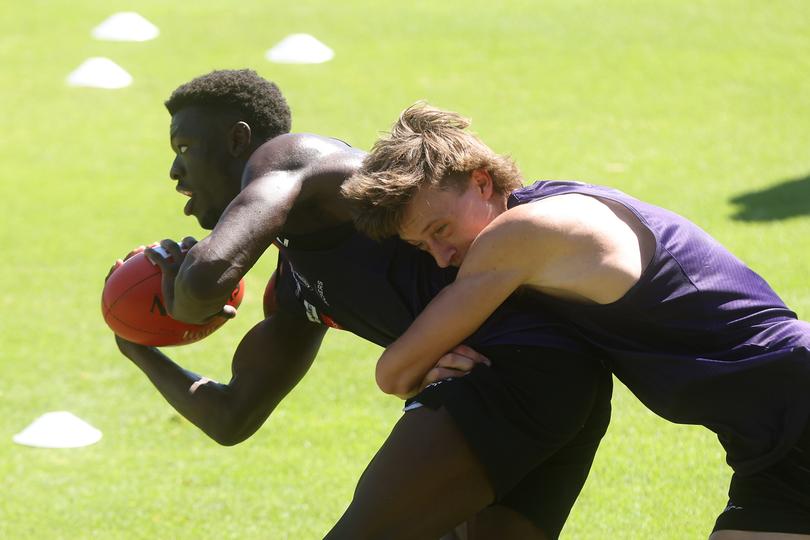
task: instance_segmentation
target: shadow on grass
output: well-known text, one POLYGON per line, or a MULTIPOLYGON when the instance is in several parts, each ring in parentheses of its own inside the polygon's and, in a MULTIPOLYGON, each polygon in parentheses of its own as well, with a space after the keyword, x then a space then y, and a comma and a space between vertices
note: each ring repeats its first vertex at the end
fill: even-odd
POLYGON ((810 215, 810 175, 801 178, 790 179, 760 191, 756 191, 735 196, 730 201, 738 207, 732 218, 741 221, 774 221, 802 215, 810 215))

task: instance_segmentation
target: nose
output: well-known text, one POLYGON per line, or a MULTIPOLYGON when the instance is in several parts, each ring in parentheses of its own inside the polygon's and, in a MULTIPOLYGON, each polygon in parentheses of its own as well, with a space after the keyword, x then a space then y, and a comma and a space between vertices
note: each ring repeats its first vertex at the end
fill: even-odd
POLYGON ((169 175, 172 180, 178 181, 182 178, 183 170, 182 166, 179 160, 179 156, 174 159, 170 168, 169 175))
POLYGON ((456 252, 456 248, 449 244, 434 240, 428 240, 428 250, 435 260, 438 266, 442 268, 445 268, 451 265, 452 259, 456 252))

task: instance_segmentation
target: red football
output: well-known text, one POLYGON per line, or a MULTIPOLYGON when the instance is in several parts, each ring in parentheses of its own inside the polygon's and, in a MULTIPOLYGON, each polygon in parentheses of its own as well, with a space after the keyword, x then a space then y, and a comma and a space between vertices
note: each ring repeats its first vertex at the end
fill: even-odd
MULTIPOLYGON (((118 335, 129 341, 149 346, 161 346, 184 345, 205 338, 225 323, 228 319, 216 317, 206 324, 189 324, 175 320, 168 315, 165 308, 161 288, 162 271, 141 252, 125 261, 123 265, 114 270, 105 283, 102 295, 102 312, 107 325, 118 335)), ((227 303, 237 308, 240 304, 244 293, 244 282, 240 281, 227 303)))

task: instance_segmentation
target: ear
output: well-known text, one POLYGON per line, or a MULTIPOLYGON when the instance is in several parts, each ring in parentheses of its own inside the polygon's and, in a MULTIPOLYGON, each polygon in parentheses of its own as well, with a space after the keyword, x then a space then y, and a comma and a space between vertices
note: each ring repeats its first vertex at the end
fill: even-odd
POLYGON ((482 196, 483 200, 489 200, 492 196, 494 192, 494 187, 492 178, 489 172, 484 168, 478 168, 471 171, 470 176, 471 181, 482 196))
POLYGON ((237 157, 250 152, 252 139, 252 132, 250 127, 245 121, 239 121, 232 126, 229 133, 229 151, 233 157, 237 157))

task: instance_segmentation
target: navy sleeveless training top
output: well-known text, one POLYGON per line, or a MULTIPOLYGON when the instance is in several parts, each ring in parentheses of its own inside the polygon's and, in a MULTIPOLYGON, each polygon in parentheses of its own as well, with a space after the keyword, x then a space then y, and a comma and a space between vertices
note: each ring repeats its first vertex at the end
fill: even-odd
POLYGON ((675 213, 638 200, 614 189, 575 182, 545 181, 516 190, 508 199, 508 208, 562 194, 582 194, 616 202, 629 209, 655 237, 655 254, 639 280, 621 299, 606 305, 580 304, 533 292, 523 293, 535 299, 546 313, 553 312, 572 322, 589 342, 606 352, 608 367, 642 402, 659 415, 674 422, 704 425, 715 431, 727 451, 729 464, 741 473, 758 470, 780 459, 796 441, 807 423, 810 406, 810 325, 798 319, 764 280, 699 227, 675 213))
MULTIPOLYGON (((402 334, 435 294, 454 279, 457 269, 439 269, 429 255, 397 239, 376 242, 359 233, 348 223, 334 229, 305 237, 277 238, 276 245, 280 251, 276 292, 277 302, 287 310, 300 313, 311 321, 346 330, 381 346, 386 346, 402 334)), ((530 300, 518 298, 499 309, 466 343, 479 347, 503 345, 547 347, 565 351, 593 354, 593 350, 567 324, 543 315, 533 308, 530 300)))

